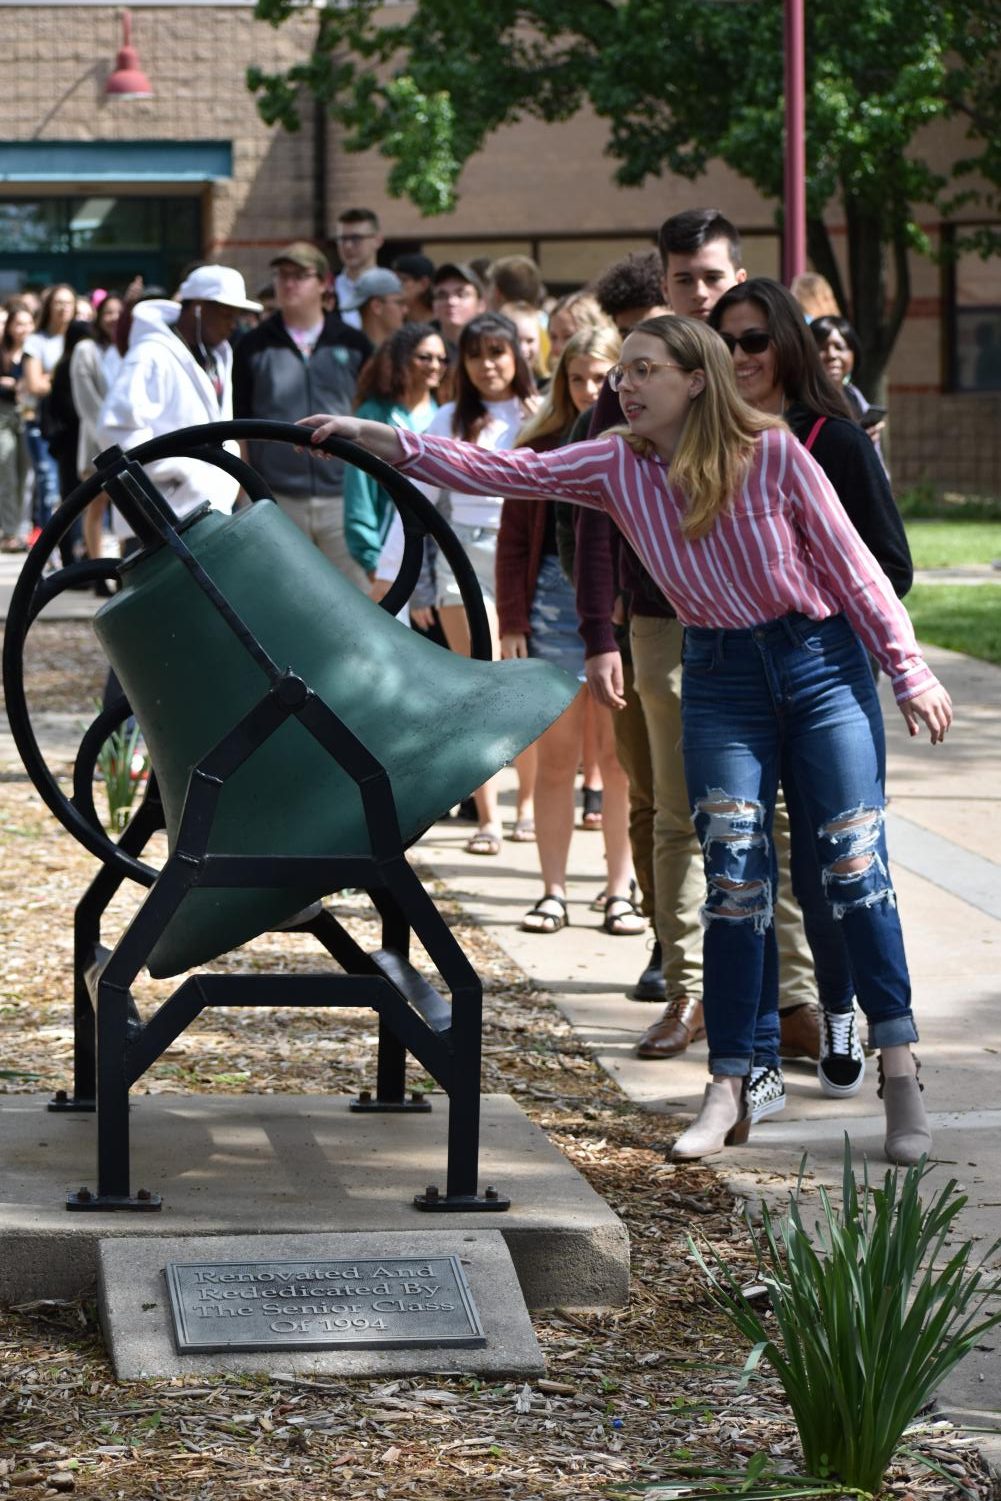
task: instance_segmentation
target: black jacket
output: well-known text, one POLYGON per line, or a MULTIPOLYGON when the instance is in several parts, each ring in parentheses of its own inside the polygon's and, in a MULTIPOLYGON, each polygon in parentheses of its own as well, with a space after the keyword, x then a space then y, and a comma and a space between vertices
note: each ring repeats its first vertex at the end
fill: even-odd
MULTIPOLYGON (((871 440, 861 427, 846 419, 826 418, 819 429, 810 450, 813 458, 824 471, 854 527, 882 567, 899 599, 905 596, 913 583, 913 566, 905 530, 885 472, 871 440)), ((785 411, 785 418, 796 437, 804 444, 818 421, 817 413, 796 402, 785 411)))
MULTIPOLYGON (((280 313, 276 313, 241 338, 234 352, 233 381, 234 417, 293 422, 316 411, 347 415, 352 412, 359 370, 373 350, 367 337, 334 314, 328 315, 309 360, 304 359, 285 327, 280 313)), ((307 452, 297 453, 290 445, 256 441, 249 444, 248 461, 262 475, 274 493, 295 498, 337 494, 343 490, 343 466, 338 460, 315 460, 307 452)))

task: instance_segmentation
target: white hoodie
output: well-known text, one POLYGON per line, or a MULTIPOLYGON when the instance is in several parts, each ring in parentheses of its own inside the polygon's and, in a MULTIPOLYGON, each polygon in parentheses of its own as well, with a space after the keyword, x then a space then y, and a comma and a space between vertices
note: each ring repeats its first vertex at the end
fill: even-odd
MULTIPOLYGON (((223 383, 222 400, 184 342, 170 329, 180 316, 181 304, 170 300, 149 299, 135 305, 127 353, 102 406, 97 426, 102 448, 117 444, 126 450, 184 427, 232 419, 232 351, 227 341, 213 349, 223 383)), ((197 460, 173 456, 146 466, 147 472, 180 518, 207 500, 217 509, 230 511, 239 489, 238 482, 219 468, 197 460)), ((121 536, 131 531, 126 522, 115 512, 115 531, 121 536)), ((225 445, 236 454, 236 444, 225 445)))

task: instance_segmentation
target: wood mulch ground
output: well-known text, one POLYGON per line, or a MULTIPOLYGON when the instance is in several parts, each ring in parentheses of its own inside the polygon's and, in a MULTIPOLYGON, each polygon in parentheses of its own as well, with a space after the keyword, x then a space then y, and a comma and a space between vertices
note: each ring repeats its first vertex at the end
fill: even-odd
MULTIPOLYGON (((366 1382, 235 1377, 117 1384, 89 1303, 43 1303, 0 1312, 0 1495, 182 1501, 279 1493, 290 1501, 354 1498, 503 1498, 507 1501, 675 1494, 729 1474, 736 1491, 750 1457, 761 1452, 777 1474, 794 1477, 802 1463, 796 1431, 777 1386, 759 1373, 743 1393, 737 1388, 745 1351, 712 1308, 685 1237, 705 1238, 751 1278, 754 1266, 741 1209, 707 1168, 664 1162, 670 1123, 628 1105, 544 996, 534 992, 504 953, 434 886, 486 984, 484 1089, 509 1091, 627 1223, 632 1247, 632 1293, 628 1309, 592 1314, 556 1311, 532 1319, 548 1365, 547 1379, 530 1383, 429 1378, 366 1382)), ((71 1059, 69 914, 94 865, 56 824, 24 777, 9 769, 0 781, 0 953, 0 1091, 46 1091, 68 1083, 71 1059)), ((366 1014, 267 1008, 206 1014, 145 1076, 140 1087, 153 1091, 350 1093, 369 1083, 375 1028, 366 1014)), ((887 1481, 894 1497, 986 1500, 998 1491, 971 1438, 930 1418, 911 1431, 887 1481)), ((39 625, 30 668, 34 707, 90 719, 103 668, 87 625, 39 625)), ((263 970, 315 966, 315 951, 307 938, 269 935, 250 945, 251 962, 263 970)), ((336 904, 356 936, 376 942, 377 927, 363 898, 336 904)), ((150 981, 137 996, 143 1006, 171 988, 150 981)), ((133 899, 124 894, 115 910, 124 921, 133 899)))

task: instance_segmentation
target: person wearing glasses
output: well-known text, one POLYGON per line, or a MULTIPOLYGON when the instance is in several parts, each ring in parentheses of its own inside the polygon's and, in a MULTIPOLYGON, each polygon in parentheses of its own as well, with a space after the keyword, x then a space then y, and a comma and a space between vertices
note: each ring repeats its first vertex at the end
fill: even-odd
POLYGON ((463 262, 447 262, 438 266, 433 277, 432 288, 433 322, 440 331, 453 360, 461 331, 472 318, 484 312, 486 306, 484 283, 471 264, 463 262))
POLYGON ((884 824, 885 734, 866 649, 885 670, 912 736, 926 725, 933 745, 943 741, 953 718, 949 696, 920 655, 909 618, 878 563, 854 529, 822 469, 779 416, 757 411, 738 394, 732 357, 720 337, 697 318, 674 317, 645 320, 630 332, 608 380, 618 394, 626 425, 589 442, 540 454, 524 448, 501 453, 337 416, 304 419, 316 443, 334 435, 353 440, 418 480, 467 491, 564 499, 609 512, 683 622, 683 751, 689 800, 705 861, 704 1010, 711 1076, 696 1120, 673 1144, 674 1161, 701 1159, 747 1139, 751 1126, 746 1083, 754 1065, 777 1067, 779 1038, 773 898, 777 876, 770 828, 780 775, 791 775, 804 804, 831 917, 841 925, 858 994, 880 1062, 887 1160, 912 1165, 932 1149, 912 1045, 917 1040, 901 926, 889 871, 884 824))
MULTIPOLYGON (((437 391, 448 364, 442 337, 427 323, 406 323, 379 347, 360 373, 356 402, 357 416, 420 432, 427 428, 438 410, 437 391)), ((348 549, 371 583, 375 581, 375 570, 396 509, 388 494, 374 477, 353 466, 346 470, 344 489, 344 528, 348 549)))
MULTIPOLYGON (((702 1001, 703 932, 699 917, 703 886, 701 853, 693 830, 681 751, 682 625, 670 603, 628 546, 622 544, 608 515, 584 510, 578 519, 578 603, 588 648, 588 680, 593 694, 616 711, 621 756, 629 715, 628 669, 609 624, 613 601, 608 581, 617 575, 609 560, 616 552, 619 583, 629 603, 628 649, 632 660, 632 686, 642 706, 653 807, 653 887, 657 947, 652 960, 661 957, 667 1005, 638 1041, 637 1054, 646 1060, 668 1062, 705 1036, 702 1001)), ((597 283, 602 302, 624 334, 657 309, 646 305, 669 292, 673 313, 706 321, 720 296, 746 279, 737 227, 715 208, 696 208, 671 216, 659 227, 658 251, 611 268, 597 283)), ((775 905, 779 962, 780 1058, 818 1060, 820 1041, 814 961, 804 931, 801 912, 783 873, 775 905)), ((749 1083, 752 1123, 780 1112, 786 1104, 782 1072, 755 1066, 749 1083)), ((606 386, 599 397, 589 435, 596 436, 622 421, 618 397, 606 386)), ((781 798, 773 827, 781 873, 789 869, 789 825, 781 798)), ((647 971, 633 992, 637 1001, 660 999, 647 971)))
MULTIPOLYGON (((233 400, 235 417, 295 421, 319 400, 345 415, 353 410, 359 373, 373 346, 363 332, 350 327, 337 314, 324 312, 323 296, 331 275, 326 255, 310 242, 300 240, 285 247, 270 262, 277 310, 241 338, 234 353, 233 400)), ((245 457, 267 482, 273 499, 339 570, 364 590, 368 580, 348 549, 344 528, 344 465, 321 465, 308 454, 293 452, 290 446, 255 440, 245 445, 245 457)))
POLYGON ((355 285, 364 274, 376 268, 378 252, 384 243, 378 216, 371 210, 364 208, 349 208, 338 216, 335 229, 335 246, 342 266, 333 283, 341 317, 351 326, 360 330, 363 325, 355 299, 355 285))
MULTIPOLYGON (((485 449, 508 448, 539 403, 532 375, 522 355, 516 327, 503 315, 487 312, 468 322, 461 332, 454 382, 454 398, 440 407, 428 431, 453 435, 485 449)), ((496 554, 502 507, 499 495, 464 494, 461 486, 443 488, 421 487, 449 522, 477 576, 489 622, 494 657, 501 655, 496 606, 496 554)), ((426 543, 423 574, 410 599, 410 622, 426 630, 435 610, 446 641, 452 652, 470 655, 469 625, 459 585, 443 554, 426 543)), ((465 845, 466 853, 493 857, 501 854, 502 838, 496 785, 493 779, 474 793, 479 827, 465 845)), ((518 787, 513 838, 521 843, 534 836, 533 788, 535 773, 534 749, 515 757, 518 787)), ((405 542, 399 512, 392 519, 372 590, 373 598, 382 599, 398 572, 405 542)))

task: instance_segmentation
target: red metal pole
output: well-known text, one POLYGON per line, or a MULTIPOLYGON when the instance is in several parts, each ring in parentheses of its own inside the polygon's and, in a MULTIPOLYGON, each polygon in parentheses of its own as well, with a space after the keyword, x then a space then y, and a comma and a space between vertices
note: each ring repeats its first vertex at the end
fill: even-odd
POLYGON ((806 196, 804 0, 785 0, 784 42, 785 120, 784 223, 783 274, 787 284, 806 270, 806 196))

